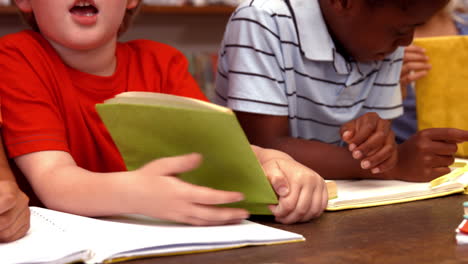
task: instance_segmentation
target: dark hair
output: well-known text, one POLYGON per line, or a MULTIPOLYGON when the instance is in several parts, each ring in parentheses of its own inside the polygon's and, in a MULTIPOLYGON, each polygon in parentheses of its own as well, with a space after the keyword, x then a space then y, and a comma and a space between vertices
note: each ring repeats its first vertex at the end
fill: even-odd
MULTIPOLYGON (((140 8, 142 1, 143 0, 140 0, 138 4, 135 8, 131 9, 127 9, 121 25, 118 32, 118 36, 119 36, 126 32, 140 8)), ((23 19, 32 29, 33 30, 37 32, 41 32, 36 21, 34 14, 31 12, 27 13, 23 12, 20 11, 20 14, 23 19)))

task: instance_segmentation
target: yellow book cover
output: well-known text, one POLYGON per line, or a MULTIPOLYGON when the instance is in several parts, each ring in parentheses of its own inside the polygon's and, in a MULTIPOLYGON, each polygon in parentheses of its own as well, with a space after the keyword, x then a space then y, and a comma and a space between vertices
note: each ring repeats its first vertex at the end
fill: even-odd
MULTIPOLYGON (((468 72, 467 68, 468 58, 468 36, 448 36, 444 37, 418 38, 413 41, 415 45, 422 47, 426 50, 426 54, 432 67, 427 75, 416 82, 417 117, 419 130, 435 127, 450 127, 468 130, 468 111, 466 111, 466 101, 468 97, 468 72)), ((462 157, 468 157, 468 142, 460 144, 456 155, 462 157)))

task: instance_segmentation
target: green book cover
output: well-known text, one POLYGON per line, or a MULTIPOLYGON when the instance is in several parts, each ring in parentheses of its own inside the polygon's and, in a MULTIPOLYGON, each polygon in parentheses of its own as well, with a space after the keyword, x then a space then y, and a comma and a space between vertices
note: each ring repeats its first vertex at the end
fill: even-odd
POLYGON ((243 131, 234 114, 230 109, 224 107, 194 99, 166 94, 143 92, 126 92, 95 106, 97 111, 111 135, 123 158, 128 170, 134 170, 155 159, 196 152, 203 154, 203 162, 200 167, 192 171, 179 175, 181 179, 194 184, 223 190, 244 192, 245 200, 241 202, 225 205, 232 207, 239 207, 247 209, 252 214, 272 214, 266 205, 279 203, 277 198, 243 131))

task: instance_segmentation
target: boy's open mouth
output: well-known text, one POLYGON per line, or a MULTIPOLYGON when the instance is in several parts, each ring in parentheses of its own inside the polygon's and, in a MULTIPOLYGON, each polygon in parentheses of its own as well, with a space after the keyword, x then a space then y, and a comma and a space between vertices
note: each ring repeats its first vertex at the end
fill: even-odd
POLYGON ((99 11, 96 7, 93 0, 77 0, 75 4, 70 10, 71 13, 75 15, 84 16, 89 16, 87 17, 93 16, 99 13, 99 11))

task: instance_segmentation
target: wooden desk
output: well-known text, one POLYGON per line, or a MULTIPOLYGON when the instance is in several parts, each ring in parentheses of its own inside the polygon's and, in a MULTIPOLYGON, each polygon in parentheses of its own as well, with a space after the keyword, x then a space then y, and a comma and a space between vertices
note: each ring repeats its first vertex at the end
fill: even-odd
POLYGON ((187 263, 220 264, 281 264, 360 263, 377 263, 381 264, 390 263, 406 264, 431 263, 443 264, 456 263, 468 263, 468 246, 457 246, 454 231, 463 218, 463 202, 468 200, 468 195, 455 195, 447 197, 394 205, 326 213, 316 220, 308 223, 288 226, 273 223, 267 219, 253 219, 259 222, 301 234, 307 238, 306 242, 269 246, 252 247, 214 252, 131 261, 125 263, 132 264, 183 264, 187 263))

